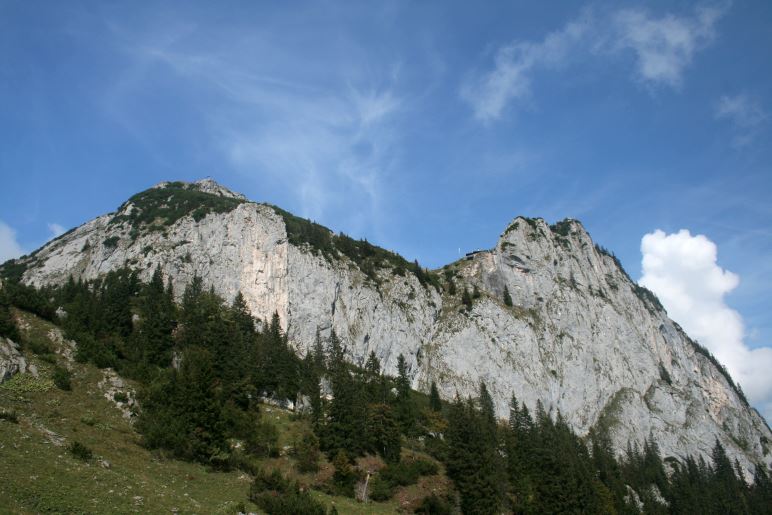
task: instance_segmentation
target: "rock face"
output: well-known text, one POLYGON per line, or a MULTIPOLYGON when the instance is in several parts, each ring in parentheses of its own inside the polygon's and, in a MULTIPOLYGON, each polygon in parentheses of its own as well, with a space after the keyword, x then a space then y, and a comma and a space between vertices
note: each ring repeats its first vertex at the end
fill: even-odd
POLYGON ((393 374, 399 353, 406 356, 415 387, 426 390, 434 380, 446 398, 476 394, 480 381, 486 382, 502 418, 508 414, 508 403, 513 393, 533 410, 538 400, 550 414, 561 413, 580 435, 597 426, 608 429, 618 450, 653 435, 664 456, 708 455, 717 437, 748 472, 758 463, 772 463, 772 434, 763 419, 743 399, 726 374, 666 314, 653 294, 633 283, 612 255, 595 246, 580 223, 569 219, 551 226, 540 219, 515 218, 491 250, 476 253, 431 275, 392 255, 372 266, 372 247, 350 248, 346 241, 268 205, 252 203, 209 180, 192 184, 164 183, 133 197, 116 212, 99 217, 47 244, 35 253, 5 266, 29 285, 62 284, 70 275, 90 279, 125 266, 137 269, 146 281, 158 266, 180 294, 196 273, 229 302, 240 290, 255 315, 266 320, 276 311, 292 343, 303 351, 335 329, 353 362, 360 363, 373 350, 393 374), (468 308, 460 301, 463 290, 478 292, 468 308))
POLYGON ((33 365, 29 364, 19 349, 18 344, 9 339, 0 337, 0 384, 6 381, 18 373, 23 373, 27 372, 37 376, 37 370, 33 365))

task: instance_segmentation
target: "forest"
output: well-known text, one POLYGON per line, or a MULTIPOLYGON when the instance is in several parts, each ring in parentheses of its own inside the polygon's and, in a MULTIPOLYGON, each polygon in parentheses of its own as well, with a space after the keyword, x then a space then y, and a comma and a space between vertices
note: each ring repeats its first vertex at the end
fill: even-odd
MULTIPOLYGON (((315 471, 323 460, 333 464, 335 472, 329 482, 314 487, 332 494, 376 501, 389 499, 397 487, 415 483, 422 476, 437 474, 440 465, 454 486, 448 496, 427 495, 415 513, 491 514, 496 513, 673 513, 739 514, 772 512, 772 485, 768 470, 758 465, 752 482, 745 479, 738 463, 731 461, 718 440, 709 458, 663 459, 655 441, 631 442, 621 457, 614 454, 608 432, 598 426, 584 438, 575 434, 559 413, 549 414, 541 404, 528 407, 512 392, 509 420, 497 420, 492 398, 482 382, 477 397, 442 400, 434 383, 425 393, 411 389, 410 371, 403 356, 396 357, 397 376, 388 376, 373 352, 361 367, 348 362, 345 341, 333 332, 318 336, 314 347, 298 353, 281 328, 278 315, 269 320, 254 320, 241 294, 228 303, 196 277, 178 298, 157 269, 148 283, 140 281, 135 271, 121 270, 94 281, 69 280, 61 286, 38 289, 7 280, 0 291, 0 336, 19 339, 11 308, 21 309, 56 322, 77 345, 76 360, 112 369, 140 384, 134 426, 144 445, 174 459, 197 462, 218 470, 240 469, 253 477, 248 498, 269 514, 325 513, 325 508, 287 475, 256 465, 255 458, 276 455, 278 429, 264 414, 266 402, 288 406, 311 427, 294 450, 294 465, 300 471, 315 471), (386 464, 371 478, 355 465, 357 457, 378 456, 386 464), (405 448, 419 448, 433 459, 405 459, 405 448)), ((68 387, 65 370, 56 386, 68 387)), ((31 350, 44 356, 46 348, 31 350)))

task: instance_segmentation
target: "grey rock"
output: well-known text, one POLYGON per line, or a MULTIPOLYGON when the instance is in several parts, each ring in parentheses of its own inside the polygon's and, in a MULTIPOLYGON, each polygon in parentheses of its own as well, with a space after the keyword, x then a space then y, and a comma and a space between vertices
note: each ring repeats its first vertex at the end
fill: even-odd
POLYGON ((37 377, 37 370, 33 365, 29 364, 23 354, 20 352, 18 344, 9 339, 0 337, 0 384, 8 380, 18 373, 23 373, 27 372, 32 373, 37 377))

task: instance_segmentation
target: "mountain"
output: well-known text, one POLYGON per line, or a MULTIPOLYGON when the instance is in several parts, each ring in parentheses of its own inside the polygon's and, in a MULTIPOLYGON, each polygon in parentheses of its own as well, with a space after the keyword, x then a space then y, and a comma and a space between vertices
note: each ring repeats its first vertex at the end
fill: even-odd
POLYGON ((252 202, 208 179, 194 183, 166 182, 133 196, 113 213, 103 215, 56 238, 32 254, 2 265, 3 276, 37 286, 63 283, 70 277, 91 279, 123 267, 135 268, 146 281, 158 266, 179 295, 196 274, 228 301, 240 291, 254 315, 266 321, 276 312, 293 345, 303 351, 334 330, 344 343, 349 360, 361 364, 372 350, 393 374, 399 353, 406 357, 414 387, 426 391, 434 379, 445 399, 476 394, 480 380, 487 384, 499 416, 506 417, 512 393, 534 410, 538 401, 549 414, 560 415, 582 436, 594 427, 608 429, 617 451, 653 436, 664 456, 681 459, 690 454, 708 457, 717 438, 749 474, 757 463, 771 464, 772 432, 719 363, 670 319, 654 295, 631 280, 614 256, 594 243, 579 221, 565 220, 549 226, 544 220, 517 217, 508 225, 492 249, 474 253, 432 272, 365 241, 357 241, 270 205, 252 202))

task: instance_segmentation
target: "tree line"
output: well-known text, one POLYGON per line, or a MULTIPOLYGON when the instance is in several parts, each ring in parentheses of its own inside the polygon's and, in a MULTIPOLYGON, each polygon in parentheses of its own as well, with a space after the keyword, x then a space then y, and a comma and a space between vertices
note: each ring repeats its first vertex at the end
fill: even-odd
POLYGON ((608 433, 595 429, 585 439, 577 436, 559 413, 551 417, 539 402, 532 410, 512 396, 508 421, 498 421, 490 392, 482 382, 476 397, 443 402, 434 383, 427 394, 412 390, 408 363, 398 355, 396 378, 385 374, 376 353, 371 353, 362 368, 349 363, 344 342, 333 332, 317 341, 302 357, 291 347, 276 315, 260 324, 253 318, 241 293, 229 304, 195 277, 176 303, 172 287, 157 269, 148 283, 142 283, 134 271, 120 270, 93 281, 68 280, 63 286, 37 289, 8 281, 0 291, 0 335, 19 338, 9 311, 12 305, 56 321, 77 344, 76 360, 114 369, 141 383, 136 426, 146 446, 177 458, 201 462, 218 469, 243 468, 256 477, 249 497, 272 513, 320 512, 320 505, 288 479, 256 469, 250 458, 277 455, 277 429, 261 413, 261 398, 292 402, 303 412, 312 430, 297 443, 294 456, 299 472, 315 472, 323 452, 336 470, 328 489, 332 494, 354 496, 360 477, 353 460, 367 454, 382 456, 386 466, 372 481, 369 495, 378 501, 390 498, 396 487, 417 482, 418 476, 437 474, 440 462, 456 489, 446 498, 428 497, 420 509, 422 513, 451 513, 455 508, 466 514, 515 513, 768 513, 772 511, 772 484, 765 466, 757 466, 753 484, 747 484, 737 462, 731 462, 717 440, 710 460, 690 457, 682 461, 663 460, 654 439, 632 446, 619 458, 613 451, 608 433), (404 459, 404 447, 419 448, 438 461, 404 459))

